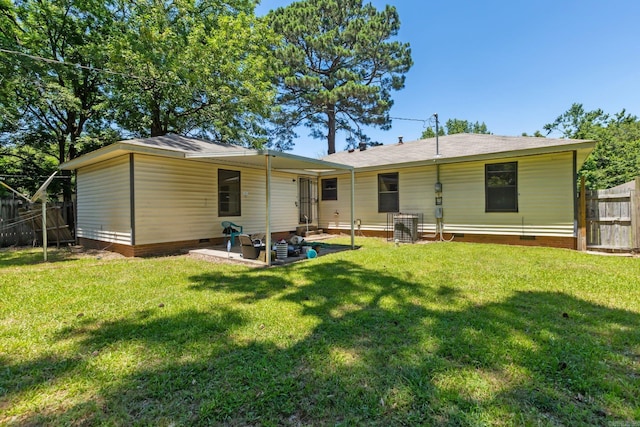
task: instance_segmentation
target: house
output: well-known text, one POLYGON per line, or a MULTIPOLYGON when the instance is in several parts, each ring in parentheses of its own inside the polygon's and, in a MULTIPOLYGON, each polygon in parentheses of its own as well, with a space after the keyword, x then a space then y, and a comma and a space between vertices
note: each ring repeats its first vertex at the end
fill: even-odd
POLYGON ((257 150, 174 135, 121 141, 67 162, 60 168, 77 171, 77 204, 76 237, 84 247, 105 248, 131 256, 139 256, 175 252, 184 249, 224 242, 222 220, 242 225, 245 233, 264 233, 271 239, 289 235, 302 225, 316 226, 334 233, 357 233, 361 235, 425 239, 438 239, 576 248, 577 234, 576 172, 594 147, 595 141, 468 134, 457 134, 442 137, 335 153, 322 159, 312 159, 269 150, 257 150))
MULTIPOLYGON (((319 223, 317 197, 318 176, 327 173, 345 173, 351 178, 353 167, 269 150, 258 150, 173 135, 120 141, 64 163, 60 168, 77 171, 76 191, 77 203, 76 236, 80 244, 86 247, 112 250, 128 256, 140 256, 175 252, 183 249, 225 242, 221 221, 229 221, 242 226, 244 233, 265 233, 268 239, 289 235, 301 224, 315 226, 319 223)), ((341 203, 349 199, 349 192, 344 186, 354 187, 341 176, 341 203)))
MULTIPOLYGON (((577 248, 577 172, 594 147, 595 141, 528 137, 509 137, 479 134, 455 134, 442 137, 340 152, 324 157, 325 161, 352 166, 355 170, 355 221, 358 234, 385 236, 402 228, 415 229, 418 238, 443 239, 467 242, 483 242, 577 248)), ((350 229, 350 176, 338 173, 323 175, 320 180, 319 227, 337 234, 350 229)))

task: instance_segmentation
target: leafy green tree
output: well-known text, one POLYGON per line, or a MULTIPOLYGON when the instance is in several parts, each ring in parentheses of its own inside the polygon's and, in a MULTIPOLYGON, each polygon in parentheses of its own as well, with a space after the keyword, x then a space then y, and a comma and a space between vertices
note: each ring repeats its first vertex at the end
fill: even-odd
POLYGON ((12 3, 8 0, 0 0, 0 34, 2 34, 4 40, 11 40, 16 38, 15 32, 17 28, 17 20, 15 15, 15 11, 12 3))
POLYGON ((523 132, 521 136, 528 137, 536 137, 543 138, 546 136, 540 132, 542 131, 536 130, 533 135, 529 135, 525 132, 523 132))
POLYGON ((445 126, 447 130, 447 134, 468 133, 487 134, 491 133, 487 129, 485 122, 480 123, 478 122, 472 123, 466 120, 454 119, 450 119, 446 122, 445 126))
POLYGON ((601 109, 590 111, 585 111, 583 105, 575 102, 568 110, 556 118, 555 122, 542 126, 548 136, 552 131, 560 132, 563 138, 584 139, 595 139, 601 128, 606 127, 609 120, 609 115, 605 114, 601 109))
MULTIPOLYGON (((82 134, 90 123, 97 128, 101 127, 106 100, 104 94, 104 77, 94 69, 104 66, 107 59, 102 50, 112 24, 111 11, 105 2, 94 0, 79 1, 67 0, 54 0, 48 1, 24 0, 15 2, 10 6, 4 3, 0 7, 3 30, 0 35, 2 45, 7 51, 0 53, 3 60, 0 90, 0 111, 4 117, 0 123, 0 144, 4 155, 19 160, 23 153, 55 158, 55 164, 44 161, 36 175, 46 175, 60 163, 74 158, 82 152, 82 134)), ((68 179, 64 189, 65 201, 71 198, 71 185, 68 179)), ((29 170, 34 165, 27 161, 23 173, 36 173, 29 170)))
MULTIPOLYGON (((255 0, 180 0, 165 2, 150 0, 132 2, 121 0, 17 0, 12 2, 0 0, 0 123, 0 173, 27 176, 20 184, 30 193, 61 163, 120 138, 122 134, 146 136, 172 132, 197 135, 235 143, 260 143, 261 121, 269 112, 275 92, 273 85, 274 64, 270 49, 275 40, 265 24, 258 21, 253 14, 255 0)), ((64 199, 71 198, 70 180, 65 180, 64 199)))
MULTIPOLYGON (((10 56, 5 53, 0 53, 0 136, 8 132, 15 131, 18 127, 17 123, 19 114, 16 108, 16 104, 9 101, 14 98, 13 91, 13 87, 16 82, 12 77, 17 66, 17 58, 10 56)), ((18 42, 17 37, 18 26, 15 8, 13 4, 7 0, 0 0, 0 47, 5 48, 16 46, 18 42)), ((0 147, 2 147, 2 139, 0 139, 0 147)))
MULTIPOLYGON (((56 170, 58 163, 56 158, 32 147, 27 145, 12 147, 5 147, 1 148, 0 163, 0 174, 4 175, 1 179, 13 188, 26 195, 32 195, 36 190, 41 185, 45 178, 56 170)), ((54 180, 48 189, 50 193, 56 193, 60 191, 64 181, 54 180)), ((11 195, 9 192, 3 195, 11 195)))
POLYGON ((340 130, 353 134, 360 141, 369 141, 358 125, 367 125, 390 129, 389 111, 392 105, 391 91, 404 88, 405 75, 412 65, 409 44, 389 40, 397 35, 400 23, 396 9, 389 5, 379 11, 369 3, 363 5, 362 0, 306 0, 298 1, 269 13, 267 18, 271 26, 281 37, 283 46, 276 50, 277 57, 282 63, 278 79, 278 104, 282 107, 276 120, 276 127, 281 131, 275 136, 280 144, 289 144, 295 135, 294 129, 302 124, 311 129, 311 136, 318 139, 326 138, 329 155, 335 152, 336 132, 340 130))
MULTIPOLYGON (((455 119, 448 119, 444 127, 439 127, 438 132, 439 136, 462 133, 490 134, 485 123, 484 122, 480 123, 477 121, 474 123, 465 120, 455 119)), ((426 128, 421 135, 423 139, 435 137, 435 130, 431 127, 426 128)))
POLYGON ((445 126, 447 130, 447 134, 469 133, 471 132, 467 132, 470 127, 468 120, 452 119, 448 119, 445 126))
POLYGON ((570 108, 553 122, 544 126, 548 134, 555 131, 560 132, 563 137, 578 139, 591 139, 597 141, 596 146, 579 171, 579 175, 585 177, 585 185, 591 189, 600 189, 609 188, 632 180, 640 174, 640 120, 623 110, 612 117, 601 110, 586 111, 582 104, 575 103, 570 108))
MULTIPOLYGON (((437 135, 433 127, 427 127, 423 132, 421 136, 422 139, 433 138, 437 135)), ((443 128, 439 126, 438 131, 438 136, 444 136, 445 132, 443 128)))
POLYGON ((114 118, 121 127, 139 136, 156 136, 168 133, 190 134, 230 143, 243 143, 259 145, 266 140, 260 125, 263 118, 269 116, 274 97, 272 56, 269 51, 275 40, 267 26, 259 21, 253 13, 255 2, 247 0, 180 0, 169 2, 154 0, 142 0, 135 2, 122 1, 117 12, 120 37, 114 38, 110 44, 111 68, 123 74, 114 78, 112 104, 114 118))

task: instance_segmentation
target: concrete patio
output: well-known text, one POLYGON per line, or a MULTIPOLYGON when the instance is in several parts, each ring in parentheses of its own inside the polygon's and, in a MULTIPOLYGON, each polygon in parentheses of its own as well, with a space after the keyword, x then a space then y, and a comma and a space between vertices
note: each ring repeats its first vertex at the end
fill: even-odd
MULTIPOLYGON (((225 245, 218 245, 207 248, 195 249, 188 252, 189 255, 200 259, 208 260, 214 262, 223 262, 238 263, 258 267, 266 267, 265 263, 258 259, 247 259, 242 257, 240 245, 236 244, 235 246, 231 247, 231 251, 227 252, 225 245)), ((316 252, 318 257, 351 249, 349 245, 332 244, 327 241, 337 236, 325 233, 306 237, 305 240, 312 248, 316 243, 319 247, 316 252)), ((309 259, 305 253, 298 256, 288 256, 285 258, 273 258, 271 261, 271 266, 283 265, 306 260, 312 261, 314 259, 309 259)))

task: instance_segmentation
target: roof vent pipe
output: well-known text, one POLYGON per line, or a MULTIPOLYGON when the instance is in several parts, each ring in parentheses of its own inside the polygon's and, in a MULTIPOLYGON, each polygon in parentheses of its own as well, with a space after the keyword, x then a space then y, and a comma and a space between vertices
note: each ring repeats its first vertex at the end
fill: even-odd
POLYGON ((359 150, 361 151, 365 151, 366 149, 366 143, 364 142, 360 142, 359 145, 359 150))

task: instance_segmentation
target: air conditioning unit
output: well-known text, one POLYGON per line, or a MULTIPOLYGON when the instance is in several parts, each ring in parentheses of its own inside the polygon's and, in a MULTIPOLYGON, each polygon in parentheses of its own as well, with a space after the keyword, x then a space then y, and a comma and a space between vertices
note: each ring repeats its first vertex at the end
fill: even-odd
POLYGON ((412 214, 402 214, 394 214, 393 219, 393 232, 394 240, 405 243, 412 243, 418 240, 418 215, 412 214))

